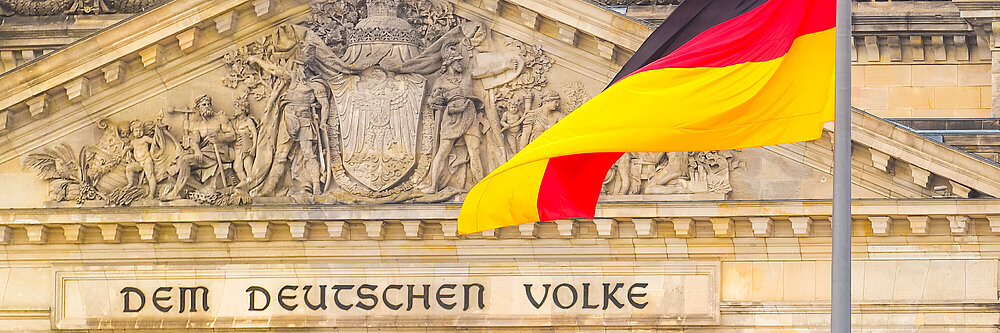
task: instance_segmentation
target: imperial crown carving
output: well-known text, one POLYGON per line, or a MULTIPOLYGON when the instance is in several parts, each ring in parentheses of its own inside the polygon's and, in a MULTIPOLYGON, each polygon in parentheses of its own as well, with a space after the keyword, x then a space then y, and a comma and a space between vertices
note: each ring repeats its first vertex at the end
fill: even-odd
MULTIPOLYGON (((591 96, 586 84, 569 76, 552 77, 555 60, 543 48, 488 30, 484 24, 459 17, 451 3, 425 0, 311 1, 311 16, 304 21, 276 26, 265 38, 240 45, 221 58, 226 74, 219 83, 200 83, 215 87, 191 96, 189 101, 167 100, 155 114, 140 113, 132 119, 101 121, 102 136, 75 148, 69 141, 29 154, 22 162, 49 184, 49 201, 117 206, 177 204, 240 205, 290 202, 305 203, 425 203, 458 200, 478 181, 591 96)), ((724 197, 730 192, 729 171, 740 166, 734 151, 687 154, 628 154, 609 175, 605 192, 610 196, 703 194, 724 197)))

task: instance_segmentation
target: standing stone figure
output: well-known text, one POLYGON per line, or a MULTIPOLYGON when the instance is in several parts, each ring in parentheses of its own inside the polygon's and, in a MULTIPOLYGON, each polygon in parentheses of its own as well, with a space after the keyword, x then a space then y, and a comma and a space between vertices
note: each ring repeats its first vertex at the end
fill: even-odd
POLYGON ((126 173, 128 177, 128 187, 136 187, 145 179, 148 185, 148 190, 147 195, 151 198, 156 198, 157 177, 155 165, 154 154, 161 152, 162 144, 154 135, 154 125, 151 123, 145 124, 141 121, 137 120, 133 120, 129 124, 131 136, 128 146, 128 150, 132 157, 126 166, 126 173))
POLYGON ((450 165, 449 157, 457 141, 463 140, 467 149, 472 178, 469 182, 475 182, 484 177, 484 171, 480 151, 483 132, 481 126, 482 121, 478 113, 482 107, 482 102, 474 94, 471 74, 467 69, 467 59, 458 52, 448 52, 449 56, 443 60, 443 74, 435 81, 430 98, 431 106, 441 121, 440 136, 440 145, 431 165, 431 191, 435 192, 441 189, 448 179, 446 170, 450 165))
MULTIPOLYGON (((218 116, 210 96, 202 95, 195 100, 195 110, 187 110, 181 109, 173 111, 186 114, 184 125, 185 131, 186 151, 182 152, 176 162, 177 179, 172 189, 163 199, 168 200, 181 199, 181 192, 187 185, 193 169, 211 169, 221 177, 216 178, 216 182, 222 182, 223 187, 227 186, 224 174, 224 162, 232 160, 232 154, 233 145, 236 139, 236 134, 228 118, 218 116), (196 119, 191 119, 193 114, 196 119)), ((208 179, 210 175, 202 175, 202 179, 208 179)), ((206 189, 212 184, 206 184, 206 189)))
POLYGON ((297 147, 301 155, 302 167, 301 172, 293 174, 294 178, 305 184, 307 192, 318 194, 324 191, 322 184, 327 183, 329 178, 328 155, 328 141, 323 139, 328 138, 328 127, 330 108, 330 96, 325 82, 315 76, 310 76, 307 64, 315 59, 315 51, 311 45, 305 44, 298 56, 294 58, 292 68, 288 69, 265 61, 257 57, 250 57, 251 61, 259 65, 264 71, 288 81, 288 87, 283 99, 284 105, 285 129, 288 135, 286 140, 277 143, 273 167, 259 194, 264 195, 272 194, 275 189, 283 180, 289 164, 293 146, 297 147), (318 110, 314 110, 314 105, 319 105, 318 110))
POLYGON ((255 149, 258 142, 257 131, 258 126, 257 121, 250 115, 250 103, 245 96, 234 100, 234 108, 235 114, 232 121, 236 134, 233 168, 241 182, 235 187, 245 191, 251 182, 249 173, 252 168, 255 154, 255 149))
POLYGON ((497 108, 502 109, 500 121, 501 131, 504 134, 505 142, 511 156, 516 153, 522 148, 519 143, 523 133, 522 129, 526 117, 523 111, 516 105, 509 105, 509 103, 505 103, 497 108))

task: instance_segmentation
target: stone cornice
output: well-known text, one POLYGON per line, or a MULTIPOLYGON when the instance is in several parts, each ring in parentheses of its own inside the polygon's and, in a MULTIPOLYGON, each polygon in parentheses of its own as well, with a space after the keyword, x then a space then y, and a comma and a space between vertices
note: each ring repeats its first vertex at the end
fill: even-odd
POLYGON ((233 10, 250 0, 176 0, 146 13, 121 23, 86 39, 95 42, 85 43, 76 43, 53 53, 44 59, 20 67, 3 75, 0 81, 0 110, 8 109, 26 100, 56 88, 69 81, 85 75, 119 59, 136 53, 140 50, 189 29, 191 26, 233 10), (151 26, 148 22, 157 22, 151 26))
POLYGON ((1000 166, 983 158, 926 138, 908 129, 888 122, 871 114, 856 110, 852 118, 853 126, 852 139, 856 142, 894 158, 962 184, 994 197, 1000 197, 1000 182, 993 175, 1000 174, 1000 166))
POLYGON ((620 46, 628 50, 634 51, 641 45, 654 28, 620 14, 610 11, 595 4, 583 1, 516 0, 503 0, 551 18, 556 21, 572 26, 582 31, 608 41, 614 41, 620 46))
MULTIPOLYGON (((829 232, 830 201, 787 201, 663 202, 604 202, 599 205, 596 218, 534 223, 466 236, 457 235, 456 219, 460 208, 458 203, 369 206, 287 205, 240 207, 49 208, 45 209, 16 209, 0 212, 0 240, 9 244, 115 243, 123 242, 173 242, 353 240, 391 240, 565 238, 597 239, 610 238, 734 238, 807 237, 823 235, 829 232), (790 223, 791 228, 776 234, 776 223, 790 223), (271 239, 280 228, 282 236, 271 239), (161 235, 161 230, 172 230, 161 235), (48 237, 54 233, 60 237, 48 237)), ((990 235, 1000 232, 1000 199, 982 200, 911 199, 907 200, 856 200, 853 205, 854 221, 871 227, 861 229, 873 236, 933 236, 990 235), (977 222, 990 228, 976 228, 977 222)))

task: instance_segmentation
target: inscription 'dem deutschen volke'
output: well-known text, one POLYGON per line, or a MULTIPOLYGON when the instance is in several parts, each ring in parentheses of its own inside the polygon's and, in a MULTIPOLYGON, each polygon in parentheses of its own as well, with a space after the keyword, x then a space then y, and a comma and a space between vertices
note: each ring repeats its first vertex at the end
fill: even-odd
MULTIPOLYGON (((435 307, 445 310, 464 311, 486 309, 487 286, 477 283, 465 284, 398 284, 380 285, 370 284, 296 285, 286 285, 276 290, 255 286, 246 287, 247 311, 256 312, 265 311, 271 308, 292 311, 303 307, 311 311, 359 309, 369 311, 380 308, 396 311, 428 310, 435 307)), ((549 304, 562 309, 602 309, 630 307, 643 310, 649 303, 645 300, 648 283, 606 283, 523 284, 523 301, 529 306, 539 309, 549 304)), ((124 287, 120 292, 123 313, 136 313, 145 310, 166 313, 188 313, 209 311, 209 295, 211 291, 208 287, 178 287, 164 286, 151 291, 132 287, 124 287)))

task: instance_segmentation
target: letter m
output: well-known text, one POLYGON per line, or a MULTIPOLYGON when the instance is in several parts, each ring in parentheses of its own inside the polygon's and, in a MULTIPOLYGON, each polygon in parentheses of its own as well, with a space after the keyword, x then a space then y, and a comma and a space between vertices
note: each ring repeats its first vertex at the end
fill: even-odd
POLYGON ((180 287, 180 308, 179 313, 184 313, 186 306, 186 300, 190 300, 190 307, 189 312, 197 312, 198 291, 202 291, 201 295, 202 307, 203 311, 208 311, 208 288, 203 286, 197 287, 180 287))

